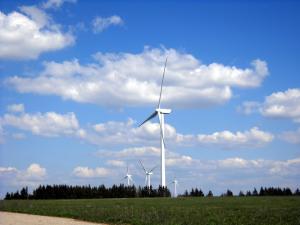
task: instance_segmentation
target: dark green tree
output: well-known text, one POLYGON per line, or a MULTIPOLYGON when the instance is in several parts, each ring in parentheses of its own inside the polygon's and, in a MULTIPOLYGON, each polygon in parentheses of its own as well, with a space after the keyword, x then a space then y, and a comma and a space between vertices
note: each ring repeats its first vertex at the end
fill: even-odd
POLYGON ((242 190, 241 192, 240 190, 239 195, 241 197, 245 196, 245 195, 242 190))
POLYGON ((205 196, 209 197, 213 197, 213 194, 211 190, 209 190, 208 194, 205 196))

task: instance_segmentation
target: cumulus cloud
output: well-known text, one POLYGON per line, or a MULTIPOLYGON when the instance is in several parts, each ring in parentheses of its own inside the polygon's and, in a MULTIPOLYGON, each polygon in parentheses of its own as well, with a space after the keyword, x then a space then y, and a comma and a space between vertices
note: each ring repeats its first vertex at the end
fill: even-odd
POLYGON ((46 178, 47 173, 46 169, 41 166, 42 165, 35 163, 31 163, 25 170, 21 170, 14 167, 0 167, 0 175, 1 179, 10 184, 14 186, 24 185, 29 186, 34 186, 38 184, 46 178))
POLYGON ((254 102, 244 102, 242 106, 239 107, 239 109, 247 114, 254 112, 258 112, 262 115, 266 117, 275 118, 283 118, 290 119, 296 123, 300 123, 300 88, 294 88, 281 92, 276 92, 266 97, 264 103, 254 102))
POLYGON ((14 113, 20 113, 24 112, 25 109, 23 104, 14 104, 7 106, 7 111, 14 113))
POLYGON ((212 173, 222 175, 227 174, 227 177, 229 180, 233 173, 239 177, 244 175, 243 174, 256 179, 259 179, 259 177, 266 179, 271 177, 276 178, 282 177, 286 179, 289 177, 296 177, 300 175, 299 171, 300 167, 300 159, 298 158, 291 159, 285 160, 277 160, 255 159, 248 159, 237 157, 232 158, 228 158, 217 160, 198 160, 198 162, 193 165, 195 169, 203 172, 201 173, 212 173))
MULTIPOLYGON (((159 123, 149 121, 140 127, 137 127, 136 121, 130 118, 126 121, 109 121, 88 126, 87 129, 82 129, 79 124, 76 115, 72 112, 61 114, 55 112, 37 113, 31 114, 24 112, 21 114, 4 114, 0 119, 0 131, 3 141, 5 134, 3 127, 10 126, 22 130, 31 132, 36 135, 49 137, 68 136, 76 137, 89 143, 103 147, 149 145, 147 146, 157 145, 160 135, 160 127, 159 123)), ((165 140, 168 146, 176 147, 181 146, 216 146, 219 148, 252 148, 264 146, 273 140, 273 135, 256 127, 244 132, 239 131, 235 133, 226 130, 209 134, 184 134, 178 133, 174 127, 166 123, 165 126, 165 140)), ((137 154, 143 151, 149 151, 149 149, 136 147, 124 149, 123 154, 137 154)), ((14 111, 18 111, 21 107, 15 105, 7 107, 14 111)), ((154 154, 156 149, 151 149, 154 154)))
POLYGON ((41 179, 45 177, 46 173, 46 169, 42 167, 38 164, 36 163, 34 163, 30 165, 26 170, 24 174, 26 179, 41 179))
POLYGON ((6 14, 0 11, 0 59, 36 59, 41 53, 61 49, 74 43, 74 37, 69 33, 65 33, 61 31, 58 24, 53 23, 49 16, 42 10, 35 6, 20 6, 20 12, 14 11, 10 13, 6 14))
MULTIPOLYGON (((169 124, 165 124, 165 141, 167 146, 176 147, 183 146, 192 147, 190 146, 199 147, 216 147, 226 149, 231 149, 254 148, 261 147, 271 142, 275 137, 270 133, 262 130, 257 127, 254 127, 249 130, 233 132, 227 130, 223 131, 215 132, 211 134, 184 134, 178 133, 174 127, 169 124)), ((125 145, 129 146, 144 145, 157 145, 160 135, 160 127, 159 123, 149 122, 140 127, 137 127, 136 122, 129 118, 127 122, 110 121, 93 125, 94 132, 88 134, 84 139, 91 143, 102 146, 116 146, 125 145)), ((123 153, 136 154, 143 151, 149 151, 149 149, 139 148, 134 147, 123 150, 123 153)), ((153 152, 155 152, 152 148, 153 152)))
POLYGON ((266 62, 259 60, 253 60, 251 68, 242 69, 234 66, 227 66, 217 63, 212 63, 207 65, 203 64, 197 59, 193 55, 180 52, 174 49, 156 48, 150 48, 146 47, 143 52, 137 54, 127 53, 98 53, 94 55, 96 61, 92 63, 84 65, 80 64, 78 60, 74 60, 61 62, 44 62, 44 70, 34 77, 28 77, 14 76, 7 79, 6 84, 11 86, 21 93, 35 93, 45 95, 55 95, 60 96, 64 99, 69 99, 77 102, 98 104, 102 106, 120 108, 125 107, 148 106, 156 106, 159 96, 162 70, 166 56, 168 56, 168 63, 165 80, 165 86, 163 90, 162 105, 175 108, 201 108, 225 103, 232 98, 233 93, 233 88, 254 88, 260 86, 265 77, 269 74, 266 62))
MULTIPOLYGON (((184 179, 191 179, 194 186, 194 180, 202 176, 203 182, 208 182, 211 177, 222 177, 223 182, 226 182, 225 176, 229 180, 233 177, 238 177, 245 180, 259 177, 264 178, 269 177, 277 178, 281 177, 285 179, 300 176, 300 159, 298 158, 283 160, 250 159, 236 157, 213 160, 198 159, 188 155, 184 155, 168 150, 166 152, 166 164, 168 177, 175 173, 184 176, 184 179)), ((98 151, 96 156, 103 158, 107 158, 110 160, 125 160, 135 166, 135 168, 140 169, 137 163, 141 158, 144 161, 149 162, 153 165, 160 165, 160 149, 155 147, 147 146, 137 148, 125 149, 118 151, 98 151)), ((231 184, 227 182, 227 189, 231 184)), ((216 180, 213 182, 221 182, 220 180, 216 180)))
POLYGON ((43 3, 42 2, 42 6, 44 9, 48 9, 52 8, 56 9, 61 7, 64 3, 75 3, 78 1, 76 0, 49 0, 47 1, 43 3))
POLYGON ((271 94, 272 95, 266 97, 265 101, 261 110, 262 115, 269 117, 280 118, 287 118, 291 119, 295 122, 300 123, 300 89, 289 89, 283 92, 278 92, 271 94))
POLYGON ((54 112, 48 112, 43 114, 39 113, 32 114, 24 113, 20 115, 6 114, 2 117, 0 117, 0 124, 3 126, 11 126, 17 128, 21 130, 29 131, 36 135, 38 135, 50 137, 54 137, 62 135, 80 135, 81 131, 78 121, 74 113, 71 112, 66 114, 58 114, 54 112))
POLYGON ((73 173, 76 176, 82 178, 89 178, 102 177, 106 177, 110 175, 111 175, 111 171, 108 169, 102 167, 98 167, 94 169, 87 167, 77 166, 79 167, 74 168, 73 173))
POLYGON ((12 173, 16 173, 18 170, 14 167, 0 167, 0 175, 8 174, 12 173))
MULTIPOLYGON (((105 158, 109 158, 108 163, 110 166, 113 163, 119 164, 119 160, 122 164, 123 167, 125 164, 124 160, 131 162, 137 162, 141 159, 144 159, 152 162, 156 161, 157 163, 161 161, 159 160, 160 156, 160 148, 152 146, 140 146, 142 147, 137 147, 127 148, 117 151, 99 150, 96 154, 97 157, 105 158)), ((194 160, 191 156, 178 154, 178 153, 168 150, 166 150, 166 165, 170 167, 175 167, 179 165, 182 166, 190 165, 197 162, 197 160, 194 160)), ((120 166, 122 165, 117 165, 120 166)))
POLYGON ((189 165, 193 163, 194 161, 191 156, 182 155, 178 156, 179 155, 173 155, 172 157, 168 157, 166 160, 166 165, 169 166, 176 166, 181 165, 181 166, 185 165, 189 165))
POLYGON ((203 135, 201 134, 197 136, 199 143, 208 144, 217 144, 229 148, 242 146, 245 147, 257 147, 263 145, 272 141, 274 137, 272 134, 267 132, 263 131, 256 127, 254 127, 249 130, 250 131, 232 133, 232 132, 225 130, 226 131, 217 132, 207 135, 203 135))
POLYGON ((116 15, 114 15, 106 18, 100 17, 98 16, 93 19, 92 24, 94 33, 98 33, 103 31, 103 30, 108 28, 110 26, 115 26, 119 25, 119 26, 123 24, 124 23, 121 17, 116 15))
POLYGON ((148 146, 141 146, 143 147, 138 147, 126 148, 120 151, 110 151, 102 150, 98 151, 96 155, 100 157, 100 156, 109 157, 125 158, 130 157, 148 156, 159 156, 160 154, 160 149, 156 147, 148 146))
MULTIPOLYGON (((87 135, 86 140, 94 144, 101 145, 101 144, 112 145, 118 145, 123 144, 130 145, 150 143, 157 142, 160 133, 160 127, 158 123, 154 123, 150 122, 147 123, 141 127, 137 127, 136 122, 130 118, 126 122, 116 121, 110 121, 93 125, 94 132, 87 135)), ((166 132, 166 138, 170 138, 173 135, 175 135, 176 131, 172 126, 166 124, 165 128, 166 132)))
POLYGON ((261 167, 263 162, 265 161, 261 160, 250 160, 244 159, 237 157, 233 158, 229 158, 217 161, 217 166, 221 168, 246 168, 261 167))
POLYGON ((283 161, 273 161, 269 162, 271 165, 269 171, 271 174, 278 175, 288 175, 299 174, 300 164, 300 158, 296 158, 292 159, 283 161))
MULTIPOLYGON (((300 176, 300 158, 295 158, 284 160, 269 160, 257 158, 251 159, 243 158, 238 156, 234 157, 217 159, 212 160, 208 159, 202 159, 186 154, 181 154, 167 149, 166 154, 166 172, 167 184, 175 177, 179 181, 180 185, 178 191, 182 193, 186 189, 197 186, 203 188, 204 191, 213 190, 214 194, 219 191, 223 191, 229 188, 237 194, 239 190, 246 190, 252 187, 269 186, 289 186, 293 188, 297 187, 297 182, 300 176)), ((130 166, 130 172, 133 176, 136 185, 143 184, 144 178, 141 168, 137 160, 142 160, 146 168, 151 168, 156 165, 160 167, 160 149, 155 147, 147 146, 141 147, 134 147, 129 150, 109 151, 101 151, 97 152, 97 156, 108 160, 125 160, 130 166)), ((154 173, 152 181, 155 186, 159 184, 160 180, 160 172, 158 168, 154 173)), ((120 178, 125 174, 125 169, 122 173, 118 168, 116 182, 119 182, 120 178)))
POLYGON ((126 166, 126 163, 124 161, 120 160, 107 160, 106 164, 111 166, 118 167, 122 167, 126 166))

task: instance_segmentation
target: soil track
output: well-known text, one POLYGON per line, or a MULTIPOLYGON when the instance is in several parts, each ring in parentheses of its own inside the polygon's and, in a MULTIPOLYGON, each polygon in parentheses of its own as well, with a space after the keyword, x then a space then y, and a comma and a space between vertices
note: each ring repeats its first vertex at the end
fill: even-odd
POLYGON ((5 212, 0 211, 0 225, 106 225, 104 224, 94 223, 82 221, 66 218, 56 217, 42 216, 26 214, 17 213, 5 212))

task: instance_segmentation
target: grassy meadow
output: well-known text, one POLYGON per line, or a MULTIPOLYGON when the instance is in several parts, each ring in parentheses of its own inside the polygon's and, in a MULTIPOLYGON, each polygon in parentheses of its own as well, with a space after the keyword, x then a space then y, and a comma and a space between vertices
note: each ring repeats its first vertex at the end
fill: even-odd
POLYGON ((179 198, 175 199, 169 198, 150 198, 116 199, 97 199, 75 200, 4 200, 0 201, 0 211, 8 211, 42 215, 66 217, 95 222, 101 222, 110 224, 155 225, 197 224, 210 225, 281 225, 300 225, 300 197, 222 197, 202 198, 192 197, 190 198, 179 198))

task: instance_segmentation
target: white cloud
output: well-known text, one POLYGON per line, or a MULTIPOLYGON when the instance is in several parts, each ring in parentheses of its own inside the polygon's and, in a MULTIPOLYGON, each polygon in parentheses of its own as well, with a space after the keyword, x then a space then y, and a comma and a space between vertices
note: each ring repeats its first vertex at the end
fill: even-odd
POLYGON ((107 160, 107 165, 118 167, 122 167, 126 166, 126 163, 124 161, 120 160, 107 160))
POLYGON ((47 15, 45 11, 42 10, 35 6, 22 6, 18 8, 20 9, 20 11, 26 15, 35 23, 38 28, 42 28, 48 26, 50 26, 51 20, 51 18, 47 15))
POLYGON ((260 112, 263 116, 273 118, 283 118, 290 119, 296 123, 300 123, 300 88, 295 88, 293 89, 289 89, 285 91, 281 92, 276 92, 266 97, 264 103, 252 102, 244 102, 242 106, 239 109, 247 114, 250 114, 254 112, 260 112))
POLYGON ((0 167, 0 176, 1 178, 6 184, 14 186, 35 186, 39 184, 46 178, 47 172, 45 168, 44 168, 40 165, 36 163, 32 163, 24 170, 20 170, 14 167, 0 167))
POLYGON ((269 171, 270 174, 279 175, 292 175, 299 174, 300 168, 300 158, 294 158, 296 159, 292 159, 284 161, 276 161, 270 162, 271 165, 269 171))
POLYGON ((59 8, 65 3, 75 3, 78 1, 76 0, 49 0, 45 2, 42 5, 43 8, 46 9, 54 8, 55 9, 59 8))
POLYGON ((279 138, 290 143, 297 144, 299 144, 300 142, 300 128, 296 129, 298 130, 292 131, 288 131, 282 132, 279 136, 279 138))
POLYGON ((232 133, 233 132, 227 131, 215 132, 215 133, 207 135, 202 135, 202 134, 197 136, 198 142, 204 144, 216 144, 222 146, 226 148, 239 147, 258 147, 270 142, 273 140, 274 136, 270 133, 263 131, 256 127, 252 127, 249 131, 232 133))
MULTIPOLYGON (((160 127, 159 123, 154 123, 150 121, 139 127, 136 126, 136 122, 130 118, 126 122, 112 121, 91 125, 86 129, 81 129, 75 114, 72 112, 65 114, 60 114, 53 112, 39 113, 29 114, 25 112, 17 115, 13 114, 4 114, 0 119, 1 132, 3 141, 5 134, 2 127, 11 126, 22 130, 29 131, 36 135, 49 137, 66 136, 71 136, 76 137, 89 143, 105 147, 119 146, 154 145, 159 144, 160 131, 160 127)), ((165 140, 168 146, 174 147, 185 146, 216 146, 223 149, 230 148, 254 148, 263 146, 273 140, 273 134, 263 131, 256 127, 252 128, 248 131, 234 133, 226 130, 209 134, 184 134, 178 133, 174 127, 166 123, 165 126, 165 140)), ((149 149, 132 148, 124 149, 124 153, 129 152, 137 154, 142 151, 149 151, 149 149)))
POLYGON ((195 161, 192 158, 192 157, 184 155, 178 156, 177 155, 175 156, 166 158, 166 165, 169 166, 176 166, 180 165, 181 166, 185 165, 189 165, 193 163, 195 161))
POLYGON ((229 158, 221 160, 218 160, 217 163, 218 167, 223 168, 246 168, 257 167, 261 167, 261 165, 263 162, 263 160, 248 160, 237 157, 233 158, 229 158))
MULTIPOLYGON (((167 146, 177 147, 180 146, 192 146, 196 147, 209 146, 213 147, 215 146, 219 148, 228 149, 254 148, 261 147, 271 142, 275 138, 271 133, 261 130, 257 126, 243 132, 239 131, 235 133, 227 130, 213 133, 214 134, 182 134, 177 132, 175 128, 168 124, 165 124, 165 139, 167 146)), ((94 125, 93 127, 96 133, 89 133, 84 139, 93 144, 110 146, 114 145, 119 146, 120 144, 129 145, 154 145, 160 143, 158 142, 160 135, 160 127, 158 123, 148 122, 141 127, 137 127, 135 121, 129 118, 127 122, 123 122, 111 121, 104 123, 94 125)), ((130 151, 137 150, 139 152, 146 149, 141 149, 129 148, 130 151)))
POLYGON ((36 163, 31 164, 28 168, 27 168, 25 173, 24 174, 26 179, 43 179, 45 177, 46 173, 46 169, 42 167, 38 164, 36 163))
MULTIPOLYGON (((226 189, 230 187, 234 184, 230 183, 232 179, 241 181, 241 180, 245 181, 253 179, 269 179, 273 181, 279 180, 281 179, 292 180, 300 176, 300 158, 296 158, 287 160, 248 159, 237 157, 227 158, 215 160, 204 160, 195 158, 188 155, 182 155, 178 153, 167 150, 166 153, 167 176, 169 180, 174 174, 178 178, 188 180, 192 186, 197 185, 194 180, 198 178, 202 180, 202 184, 209 183, 213 180, 213 185, 227 185, 226 189)), ((137 163, 141 158, 146 162, 151 162, 152 165, 160 165, 160 149, 155 147, 147 146, 134 148, 117 151, 98 151, 97 156, 111 160, 115 160, 126 159, 126 161, 135 165, 136 169, 140 169, 137 163)), ((158 179, 157 175, 155 179, 158 179)))
MULTIPOLYGON (((105 158, 109 159, 107 164, 112 165, 116 163, 118 167, 125 166, 125 158, 127 162, 135 162, 135 164, 142 159, 149 162, 150 160, 154 164, 159 165, 160 159, 160 148, 151 146, 142 146, 140 147, 125 148, 119 151, 115 151, 99 150, 96 154, 97 157, 105 158), (121 163, 119 165, 119 160, 121 163)), ((178 154, 178 153, 166 150, 166 166, 171 167, 183 167, 198 163, 198 160, 194 160, 191 156, 178 154)))
POLYGON ((125 158, 130 157, 150 156, 159 156, 160 154, 160 149, 156 147, 143 146, 141 147, 126 148, 120 151, 111 151, 101 150, 97 152, 97 156, 102 157, 102 156, 107 157, 125 158))
MULTIPOLYGON (((239 157, 233 157, 210 160, 211 159, 200 159, 187 154, 181 154, 167 149, 166 154, 166 177, 168 185, 175 176, 180 184, 178 191, 182 193, 186 189, 197 186, 203 188, 204 191, 213 190, 214 194, 219 194, 228 188, 232 190, 237 194, 239 190, 249 190, 249 188, 264 186, 288 186, 292 188, 297 187, 300 174, 300 158, 295 158, 284 160, 250 159, 239 157)), ((144 185, 144 177, 140 166, 137 160, 142 160, 146 168, 151 168, 156 165, 160 168, 160 149, 155 147, 147 146, 141 147, 134 147, 129 150, 111 151, 98 151, 97 156, 107 160, 124 160, 131 165, 130 170, 136 185, 144 185)), ((152 178, 152 182, 156 187, 160 182, 160 172, 158 168, 152 178)), ((116 182, 118 182, 125 172, 115 171, 117 175, 116 182)))
POLYGON ((41 53, 61 49, 74 43, 74 37, 68 33, 64 33, 59 29, 59 25, 54 23, 45 12, 35 6, 21 6, 19 12, 14 11, 7 14, 0 12, 0 59, 36 59, 41 53))
POLYGON ((81 65, 78 60, 59 62, 45 62, 43 71, 35 77, 23 77, 17 76, 11 77, 6 80, 6 84, 10 85, 21 93, 35 93, 45 95, 57 95, 63 98, 83 103, 92 103, 108 107, 113 107, 156 106, 159 96, 160 86, 164 60, 168 55, 168 63, 165 80, 165 86, 163 90, 162 105, 174 108, 201 108, 225 103, 233 97, 232 88, 254 88, 260 85, 269 72, 265 61, 255 60, 252 63, 252 68, 241 69, 234 66, 226 66, 218 63, 214 63, 207 65, 203 64, 192 55, 180 52, 174 49, 159 49, 155 48, 151 49, 146 47, 143 52, 138 54, 124 53, 106 53, 108 54, 97 53, 94 57, 96 62, 85 65, 81 65))
MULTIPOLYGON (((99 145, 103 144, 110 145, 117 145, 122 144, 131 145, 139 143, 141 144, 157 142, 160 132, 160 127, 158 123, 149 122, 145 124, 141 127, 137 127, 135 121, 130 118, 125 122, 110 121, 93 125, 94 133, 89 133, 85 139, 92 143, 99 145)), ((165 126, 166 139, 167 138, 175 137, 177 131, 171 126, 167 124, 165 126)))
POLYGON ((53 112, 48 112, 43 114, 39 113, 32 114, 24 113, 20 115, 6 114, 2 117, 0 117, 0 124, 3 126, 11 126, 22 130, 29 131, 36 135, 46 136, 49 137, 53 137, 61 135, 76 135, 81 133, 81 130, 79 128, 79 124, 76 117, 74 113, 60 114, 53 112))
POLYGON ((16 113, 20 113, 24 112, 25 109, 23 104, 13 104, 8 106, 7 105, 7 110, 10 112, 16 113))
POLYGON ((116 15, 113 15, 113 16, 105 18, 101 17, 98 16, 93 19, 92 24, 94 33, 97 33, 102 32, 102 31, 110 26, 114 26, 121 25, 124 23, 121 17, 116 15))
POLYGON ((73 173, 76 176, 82 178, 89 178, 102 177, 106 177, 110 175, 111 175, 111 171, 108 169, 100 167, 98 167, 94 169, 87 167, 83 167, 79 166, 79 167, 74 168, 73 173))
POLYGON ((3 175, 12 173, 16 173, 18 170, 14 167, 0 167, 0 175, 3 175))
POLYGON ((300 89, 289 89, 283 92, 278 92, 271 94, 272 95, 266 97, 265 101, 261 110, 262 115, 269 117, 280 118, 287 118, 291 119, 295 122, 300 123, 300 89))

